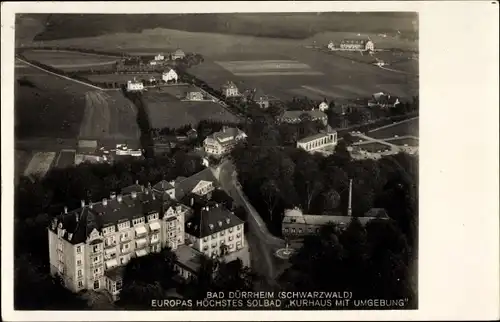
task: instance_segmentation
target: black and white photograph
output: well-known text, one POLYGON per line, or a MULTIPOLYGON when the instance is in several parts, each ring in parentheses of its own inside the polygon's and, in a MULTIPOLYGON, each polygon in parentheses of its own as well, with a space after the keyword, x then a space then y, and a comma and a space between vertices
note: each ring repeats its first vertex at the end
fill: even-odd
POLYGON ((13 307, 22 311, 274 311, 419 310, 419 233, 424 234, 419 225, 419 133, 424 123, 420 123, 420 17, 417 11, 364 11, 242 12, 170 13, 166 10, 149 13, 25 12, 15 13, 13 101, 13 219, 13 307))

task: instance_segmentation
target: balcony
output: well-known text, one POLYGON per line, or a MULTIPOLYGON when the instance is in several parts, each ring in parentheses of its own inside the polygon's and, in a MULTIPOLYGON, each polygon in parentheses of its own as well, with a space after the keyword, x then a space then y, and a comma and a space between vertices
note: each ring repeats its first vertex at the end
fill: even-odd
POLYGON ((130 241, 131 241, 132 237, 131 239, 131 236, 126 236, 128 237, 124 237, 120 238, 120 243, 126 243, 130 241))
POLYGON ((121 255, 122 254, 126 254, 130 253, 132 248, 130 247, 124 248, 126 247, 122 247, 120 250, 121 255))
POLYGON ((150 244, 155 244, 160 242, 160 239, 158 235, 154 235, 156 236, 155 238, 151 237, 150 240, 150 244))
POLYGON ((104 248, 107 248, 114 247, 118 244, 116 243, 118 242, 114 241, 110 243, 105 242, 104 244, 104 248))
POLYGON ((135 228, 136 237, 138 238, 146 236, 148 234, 147 227, 146 229, 145 225, 140 225, 135 228))
POLYGON ((148 244, 148 239, 146 238, 143 238, 136 240, 136 249, 140 249, 146 247, 148 244))

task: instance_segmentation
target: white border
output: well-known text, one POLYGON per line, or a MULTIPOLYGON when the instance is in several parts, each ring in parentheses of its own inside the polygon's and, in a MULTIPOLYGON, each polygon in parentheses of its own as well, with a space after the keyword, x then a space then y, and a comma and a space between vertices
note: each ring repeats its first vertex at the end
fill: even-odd
POLYGON ((1 66, 2 120, 2 318, 9 321, 134 320, 306 320, 438 320, 495 319, 499 317, 499 220, 498 113, 499 63, 498 3, 494 4, 490 1, 438 2, 294 2, 168 2, 44 2, 2 2, 2 62, 1 66), (13 73, 14 13, 19 12, 42 13, 113 13, 250 12, 343 11, 418 11, 420 30, 421 123, 420 136, 420 212, 419 309, 415 311, 389 311, 243 312, 124 312, 13 312, 13 286, 13 220, 12 216, 13 198, 13 73))

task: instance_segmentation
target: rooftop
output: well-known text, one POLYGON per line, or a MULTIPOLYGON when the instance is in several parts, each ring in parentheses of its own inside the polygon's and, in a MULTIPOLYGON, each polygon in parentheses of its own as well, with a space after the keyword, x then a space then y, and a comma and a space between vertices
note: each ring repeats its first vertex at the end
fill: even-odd
POLYGON ((112 280, 115 281, 122 279, 125 271, 125 266, 119 266, 105 271, 104 274, 106 276, 112 280))
MULTIPOLYGON (((133 219, 143 217, 151 213, 158 212, 170 206, 176 205, 176 203, 169 199, 165 200, 156 197, 150 189, 145 189, 144 192, 139 192, 123 196, 121 195, 95 203, 86 204, 79 208, 69 212, 61 214, 54 219, 57 226, 60 222, 65 230, 64 238, 74 244, 83 243, 94 229, 100 231, 105 227, 115 225, 120 222, 129 221, 133 219)), ((54 232, 57 228, 51 225, 50 227, 54 232)))
MULTIPOLYGON (((295 223, 308 225, 315 226, 321 226, 330 223, 341 225, 349 223, 353 217, 345 215, 316 215, 302 214, 301 210, 293 209, 285 210, 285 215, 283 219, 283 223, 295 223)), ((379 208, 371 208, 364 216, 360 217, 356 217, 362 225, 366 225, 370 221, 376 219, 389 219, 385 209, 379 208)))
POLYGON ((215 132, 208 136, 207 137, 215 140, 219 143, 223 145, 226 144, 230 144, 239 136, 245 136, 244 132, 237 128, 229 127, 223 127, 223 131, 215 132))
POLYGON ((181 265, 193 272, 197 272, 201 264, 201 259, 203 255, 190 246, 184 245, 180 245, 175 251, 177 258, 177 262, 181 265))
POLYGON ((304 138, 297 141, 297 143, 307 143, 315 140, 318 139, 326 137, 330 134, 334 134, 332 133, 318 133, 304 138))
POLYGON ((198 238, 203 238, 243 223, 244 222, 222 205, 218 205, 213 207, 205 207, 195 212, 190 220, 186 222, 185 232, 198 238))
POLYGON ((185 195, 190 193, 196 186, 200 181, 206 181, 213 182, 215 187, 218 185, 218 181, 213 174, 211 168, 207 168, 187 178, 185 177, 178 177, 175 181, 175 195, 178 200, 181 200, 185 195))

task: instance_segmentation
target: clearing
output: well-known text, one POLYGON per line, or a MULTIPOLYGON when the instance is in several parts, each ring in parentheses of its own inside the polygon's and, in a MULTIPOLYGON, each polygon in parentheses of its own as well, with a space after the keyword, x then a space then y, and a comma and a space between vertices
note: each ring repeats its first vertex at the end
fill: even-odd
POLYGON ((419 117, 414 118, 386 126, 373 130, 366 133, 367 136, 372 137, 376 139, 384 139, 393 138, 397 135, 399 137, 407 136, 411 136, 418 137, 419 129, 419 117))
POLYGON ((176 86, 170 87, 163 87, 160 91, 156 90, 151 90, 143 94, 143 97, 149 118, 151 127, 154 128, 178 128, 188 124, 195 126, 202 120, 210 120, 235 123, 241 121, 238 117, 228 111, 218 104, 213 102, 201 101, 203 102, 186 101, 182 101, 177 97, 182 97, 187 87, 176 86))
POLYGON ((112 83, 113 82, 124 83, 135 78, 139 80, 143 79, 148 80, 152 77, 154 77, 157 79, 161 79, 162 74, 158 73, 146 73, 138 74, 140 73, 134 74, 111 74, 104 74, 88 75, 84 77, 90 81, 101 82, 108 82, 112 83))
POLYGON ((48 65, 63 70, 74 70, 79 68, 84 69, 89 69, 93 67, 103 66, 107 66, 110 68, 116 63, 117 59, 112 57, 102 55, 69 51, 41 50, 38 49, 34 50, 26 50, 22 53, 27 59, 37 61, 43 64, 48 65))

